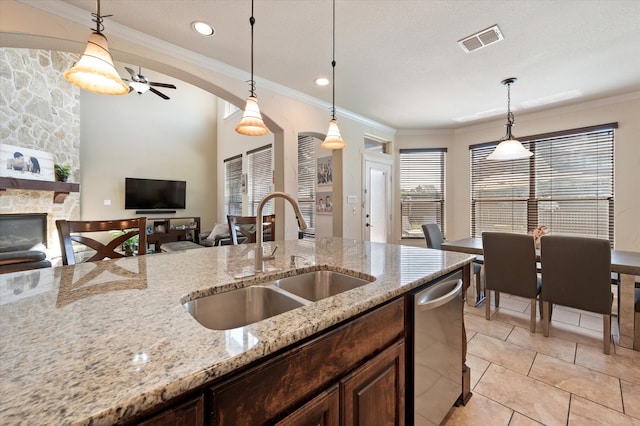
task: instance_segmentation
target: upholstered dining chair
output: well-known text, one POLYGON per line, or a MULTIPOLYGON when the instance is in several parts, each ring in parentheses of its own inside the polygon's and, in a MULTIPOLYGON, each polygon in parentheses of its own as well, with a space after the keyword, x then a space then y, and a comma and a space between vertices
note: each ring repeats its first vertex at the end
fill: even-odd
POLYGON ((91 249, 96 252, 82 262, 126 257, 125 253, 116 250, 126 241, 134 237, 138 236, 138 255, 145 255, 147 247, 146 217, 139 218, 115 220, 89 221, 79 221, 57 220, 56 225, 61 248, 63 265, 71 265, 81 262, 76 257, 74 246, 83 245, 86 253, 91 253, 91 249), (102 242, 102 238, 98 240, 98 234, 94 234, 94 238, 87 236, 86 233, 99 233, 109 236, 110 240, 106 243, 102 242), (115 238, 108 234, 115 231, 122 231, 115 238))
POLYGON ((610 354, 611 338, 611 313, 613 298, 611 290, 611 250, 609 240, 570 236, 546 235, 541 238, 541 257, 543 286, 541 296, 543 303, 543 326, 544 336, 549 336, 549 328, 550 318, 549 311, 552 304, 560 305, 597 313, 603 314, 603 349, 605 354, 610 354))
MULTIPOLYGON (((435 223, 426 223, 421 225, 422 230, 426 241, 427 248, 437 249, 441 250, 441 245, 444 241, 439 225, 435 223)), ((473 270, 473 274, 475 278, 476 301, 481 299, 481 293, 484 292, 484 288, 482 284, 481 275, 481 264, 483 261, 483 256, 476 256, 477 261, 472 264, 473 270)))
MULTIPOLYGON (((233 245, 237 245, 240 243, 256 243, 256 216, 240 216, 228 215, 227 217, 230 237, 233 245)), ((263 241, 275 241, 275 215, 263 215, 263 241)))
POLYGON ((537 273, 535 245, 534 236, 523 234, 496 232, 482 232, 486 297, 485 302, 485 318, 490 321, 490 294, 492 289, 494 293, 495 308, 499 307, 501 291, 506 293, 530 299, 531 306, 530 321, 530 331, 535 334, 536 326, 536 302, 541 290, 542 282, 537 273))

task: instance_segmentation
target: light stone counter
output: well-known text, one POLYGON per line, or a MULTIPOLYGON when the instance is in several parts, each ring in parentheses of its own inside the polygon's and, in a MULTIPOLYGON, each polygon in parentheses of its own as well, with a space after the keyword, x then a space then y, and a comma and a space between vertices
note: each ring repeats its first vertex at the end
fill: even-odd
POLYGON ((169 254, 159 254, 0 275, 0 425, 84 424, 103 425, 122 421, 293 343, 382 303, 472 261, 470 255, 404 246, 379 244, 320 237, 314 241, 282 241, 264 244, 268 251, 277 243, 276 260, 267 262, 267 267, 279 270, 265 274, 272 278, 292 274, 289 264, 291 254, 303 257, 297 261, 300 270, 322 269, 346 270, 377 278, 373 283, 245 327, 227 331, 215 331, 203 327, 184 310, 182 303, 195 297, 232 289, 265 280, 264 276, 239 280, 234 275, 254 268, 253 244, 199 249, 169 254))

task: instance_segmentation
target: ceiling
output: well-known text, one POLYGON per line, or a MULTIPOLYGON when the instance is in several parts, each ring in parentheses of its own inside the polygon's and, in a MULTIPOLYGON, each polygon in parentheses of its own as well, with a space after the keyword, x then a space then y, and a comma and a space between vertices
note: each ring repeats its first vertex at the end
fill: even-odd
MULTIPOLYGON (((339 117, 341 108, 399 130, 423 130, 454 129, 506 115, 506 88, 499 83, 507 77, 518 77, 511 90, 512 108, 516 115, 556 106, 568 105, 640 90, 640 1, 506 0, 469 1, 461 0, 336 0, 336 102, 339 117), (456 41, 495 24, 499 26, 505 40, 466 54, 456 41)), ((250 67, 250 28, 251 2, 246 0, 109 0, 101 2, 101 13, 106 16, 104 33, 108 36, 113 22, 248 72, 250 67), (215 36, 206 38, 191 30, 191 21, 205 20, 216 28, 215 36)), ((331 38, 332 4, 331 0, 255 0, 255 74, 259 77, 257 91, 260 97, 260 80, 265 79, 326 102, 331 102, 331 86, 319 87, 313 83, 318 76, 331 77, 332 42, 331 38)), ((96 7, 96 0, 57 0, 87 11, 87 25, 96 7)), ((30 0, 32 4, 51 0, 30 0)))

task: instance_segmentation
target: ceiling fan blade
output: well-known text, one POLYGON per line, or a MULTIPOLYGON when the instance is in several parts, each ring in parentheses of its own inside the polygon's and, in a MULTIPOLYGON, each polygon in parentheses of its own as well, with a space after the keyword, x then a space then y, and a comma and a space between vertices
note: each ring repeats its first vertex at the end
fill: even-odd
POLYGON ((170 98, 152 87, 150 87, 149 90, 162 98, 166 100, 170 99, 170 98))
POLYGON ((136 79, 137 75, 132 69, 128 67, 124 67, 129 73, 134 80, 136 79))
POLYGON ((149 82, 150 86, 154 86, 167 88, 176 89, 176 86, 172 84, 161 83, 153 82, 149 82))

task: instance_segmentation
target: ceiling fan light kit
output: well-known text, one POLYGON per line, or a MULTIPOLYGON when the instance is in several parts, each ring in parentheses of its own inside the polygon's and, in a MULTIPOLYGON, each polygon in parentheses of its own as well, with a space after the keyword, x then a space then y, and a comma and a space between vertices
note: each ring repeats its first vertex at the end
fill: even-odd
POLYGON ((507 160, 524 159, 532 156, 534 154, 526 149, 512 134, 512 127, 514 124, 514 116, 510 108, 510 87, 517 79, 513 77, 502 80, 501 84, 507 86, 508 96, 508 109, 506 126, 507 130, 506 134, 500 141, 500 142, 496 148, 487 158, 489 160, 507 160))
POLYGON ((98 94, 117 95, 123 95, 129 93, 129 88, 119 76, 113 64, 106 37, 101 33, 104 28, 103 18, 100 14, 100 0, 97 0, 97 13, 93 14, 93 20, 96 24, 96 28, 92 34, 90 34, 86 48, 78 62, 70 69, 65 72, 64 76, 68 81, 82 89, 98 94))
POLYGON ((131 81, 127 80, 129 83, 130 92, 134 91, 140 95, 150 91, 155 94, 166 100, 170 99, 168 96, 151 86, 167 88, 176 89, 175 85, 166 83, 150 82, 146 76, 142 75, 141 67, 140 66, 137 74, 133 69, 125 66, 125 70, 129 73, 131 77, 131 81))
POLYGON ((254 8, 254 4, 253 0, 251 2, 251 16, 249 21, 251 28, 251 78, 249 82, 250 86, 250 96, 248 97, 242 119, 236 127, 236 132, 243 135, 252 136, 261 136, 266 134, 270 131, 264 123, 262 116, 260 112, 255 91, 255 85, 253 65, 254 61, 253 56, 253 48, 254 30, 255 19, 253 15, 254 8))

